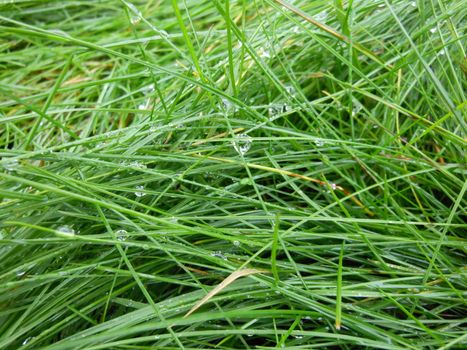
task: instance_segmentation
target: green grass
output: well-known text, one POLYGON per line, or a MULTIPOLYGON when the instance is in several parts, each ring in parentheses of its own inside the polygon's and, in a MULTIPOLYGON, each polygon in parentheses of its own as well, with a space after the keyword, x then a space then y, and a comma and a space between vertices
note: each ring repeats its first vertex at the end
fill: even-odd
POLYGON ((370 1, 196 0, 122 0, 68 1, 0 0, 0 349, 277 349, 459 349, 466 346, 466 179, 465 175, 466 117, 466 8, 463 0, 370 1), (186 318, 188 311, 224 280, 222 288, 186 318))

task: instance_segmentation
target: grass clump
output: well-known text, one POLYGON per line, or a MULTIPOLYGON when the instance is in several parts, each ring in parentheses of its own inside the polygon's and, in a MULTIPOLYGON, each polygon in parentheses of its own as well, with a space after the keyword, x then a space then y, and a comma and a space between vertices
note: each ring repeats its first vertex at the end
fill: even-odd
POLYGON ((0 231, 0 349, 266 349, 270 348, 311 349, 455 349, 465 346, 465 157, 465 10, 464 1, 278 1, 269 0, 247 1, 25 1, 0 1, 0 231))

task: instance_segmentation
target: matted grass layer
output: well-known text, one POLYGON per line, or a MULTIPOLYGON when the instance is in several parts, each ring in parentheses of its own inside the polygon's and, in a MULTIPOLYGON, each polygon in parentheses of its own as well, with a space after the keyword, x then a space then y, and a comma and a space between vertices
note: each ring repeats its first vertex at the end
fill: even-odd
POLYGON ((221 0, 122 0, 64 1, 0 0, 0 349, 94 350, 101 349, 459 349, 466 345, 465 147, 466 134, 465 45, 467 9, 463 0, 355 0, 343 1, 221 0))

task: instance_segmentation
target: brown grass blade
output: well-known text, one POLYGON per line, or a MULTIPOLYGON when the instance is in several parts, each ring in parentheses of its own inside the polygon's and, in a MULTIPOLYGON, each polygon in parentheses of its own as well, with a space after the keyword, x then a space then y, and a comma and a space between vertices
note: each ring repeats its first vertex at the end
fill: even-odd
POLYGON ((183 318, 187 317, 194 312, 199 308, 206 303, 213 297, 224 289, 238 278, 258 273, 264 273, 268 272, 267 270, 251 269, 241 269, 243 270, 238 270, 232 273, 213 289, 204 297, 200 300, 185 314, 183 318))

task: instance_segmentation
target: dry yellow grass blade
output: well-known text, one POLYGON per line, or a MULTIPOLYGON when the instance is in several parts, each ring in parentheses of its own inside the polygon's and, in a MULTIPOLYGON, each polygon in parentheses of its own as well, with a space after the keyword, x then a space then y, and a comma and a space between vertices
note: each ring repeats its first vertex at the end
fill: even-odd
POLYGON ((213 289, 204 297, 195 304, 184 316, 185 319, 187 317, 194 312, 199 308, 206 303, 213 297, 224 289, 238 278, 258 273, 267 273, 267 270, 251 269, 244 269, 235 271, 231 274, 218 285, 213 289))

